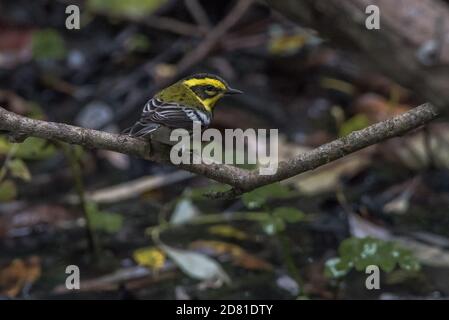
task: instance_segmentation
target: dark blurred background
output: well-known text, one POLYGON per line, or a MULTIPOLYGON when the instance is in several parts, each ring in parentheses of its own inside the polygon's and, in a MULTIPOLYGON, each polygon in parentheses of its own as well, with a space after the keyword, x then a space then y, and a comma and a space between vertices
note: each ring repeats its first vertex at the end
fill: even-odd
MULTIPOLYGON (((206 191, 223 189, 218 183, 165 166, 105 150, 88 150, 62 143, 29 138, 23 144, 12 144, 4 134, 0 139, 0 296, 5 298, 174 299, 208 299, 215 298, 258 299, 445 298, 448 294, 449 239, 448 124, 438 122, 424 129, 361 151, 312 172, 252 192, 236 200, 212 200, 202 196, 206 191), (364 268, 372 263, 381 267, 381 290, 366 290, 364 268), (81 275, 81 290, 66 290, 67 265, 78 265, 81 275)), ((0 1, 0 106, 25 116, 114 132, 119 132, 137 120, 144 104, 155 92, 189 74, 202 71, 219 75, 246 94, 219 102, 212 128, 278 128, 280 136, 279 156, 282 160, 413 108, 424 101, 382 74, 351 47, 338 48, 315 31, 292 22, 262 2, 238 1, 162 0, 0 1), (68 4, 80 7, 80 29, 69 30, 65 27, 68 4)))

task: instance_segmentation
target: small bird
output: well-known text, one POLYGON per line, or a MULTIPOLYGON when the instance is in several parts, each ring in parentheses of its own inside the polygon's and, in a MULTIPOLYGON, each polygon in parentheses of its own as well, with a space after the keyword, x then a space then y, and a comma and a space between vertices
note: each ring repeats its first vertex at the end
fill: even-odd
POLYGON ((180 128, 191 130, 194 122, 199 122, 203 128, 207 128, 211 122, 214 108, 218 100, 226 95, 239 94, 243 92, 229 87, 226 81, 215 75, 202 73, 189 76, 160 91, 145 104, 140 119, 131 127, 123 131, 134 137, 143 137, 153 132, 162 126, 167 127, 171 129, 180 128))

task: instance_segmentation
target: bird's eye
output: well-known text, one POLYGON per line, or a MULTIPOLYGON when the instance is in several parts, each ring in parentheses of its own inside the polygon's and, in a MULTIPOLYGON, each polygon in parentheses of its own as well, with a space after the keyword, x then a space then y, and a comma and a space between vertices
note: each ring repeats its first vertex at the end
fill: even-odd
POLYGON ((210 85, 209 85, 205 87, 205 93, 210 96, 212 96, 216 95, 217 92, 216 91, 215 87, 214 87, 210 85))

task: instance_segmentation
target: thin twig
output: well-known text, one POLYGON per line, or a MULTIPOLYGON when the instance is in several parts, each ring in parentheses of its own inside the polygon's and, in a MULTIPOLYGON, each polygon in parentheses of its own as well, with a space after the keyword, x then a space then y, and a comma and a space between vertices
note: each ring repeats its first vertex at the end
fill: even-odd
POLYGON ((192 37, 193 36, 199 36, 205 33, 207 29, 201 26, 197 26, 184 22, 171 18, 166 17, 162 17, 153 15, 151 17, 139 20, 134 20, 134 22, 140 23, 146 26, 164 31, 167 31, 181 35, 192 37))
POLYGON ((211 23, 204 9, 201 5, 198 0, 184 0, 185 5, 188 10, 197 23, 199 25, 204 27, 209 28, 211 27, 211 23))
MULTIPOLYGON (((122 16, 114 17, 119 19, 124 20, 138 24, 147 26, 147 27, 163 31, 171 32, 177 34, 185 36, 200 35, 205 34, 206 30, 204 27, 198 26, 188 23, 172 18, 153 15, 149 17, 138 17, 127 15, 129 16, 122 16)), ((109 13, 98 10, 96 10, 95 13, 100 16, 104 16, 108 18, 111 16, 109 13)))
POLYGON ((178 64, 177 67, 178 74, 182 74, 186 71, 192 66, 204 59, 207 55, 213 48, 216 44, 226 33, 230 28, 236 24, 247 11, 253 2, 253 0, 239 0, 235 6, 228 14, 215 28, 210 31, 202 42, 195 49, 184 56, 178 64))

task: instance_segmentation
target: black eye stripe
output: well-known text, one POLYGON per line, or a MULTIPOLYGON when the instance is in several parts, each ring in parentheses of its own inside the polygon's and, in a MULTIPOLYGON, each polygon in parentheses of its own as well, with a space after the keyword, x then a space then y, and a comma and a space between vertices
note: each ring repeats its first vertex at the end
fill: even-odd
POLYGON ((199 90, 211 90, 216 91, 220 89, 211 85, 195 85, 190 88, 194 91, 199 90))
POLYGON ((199 85, 195 85, 190 87, 191 90, 198 96, 202 99, 207 99, 215 96, 219 94, 222 90, 222 89, 209 84, 203 84, 199 85))

